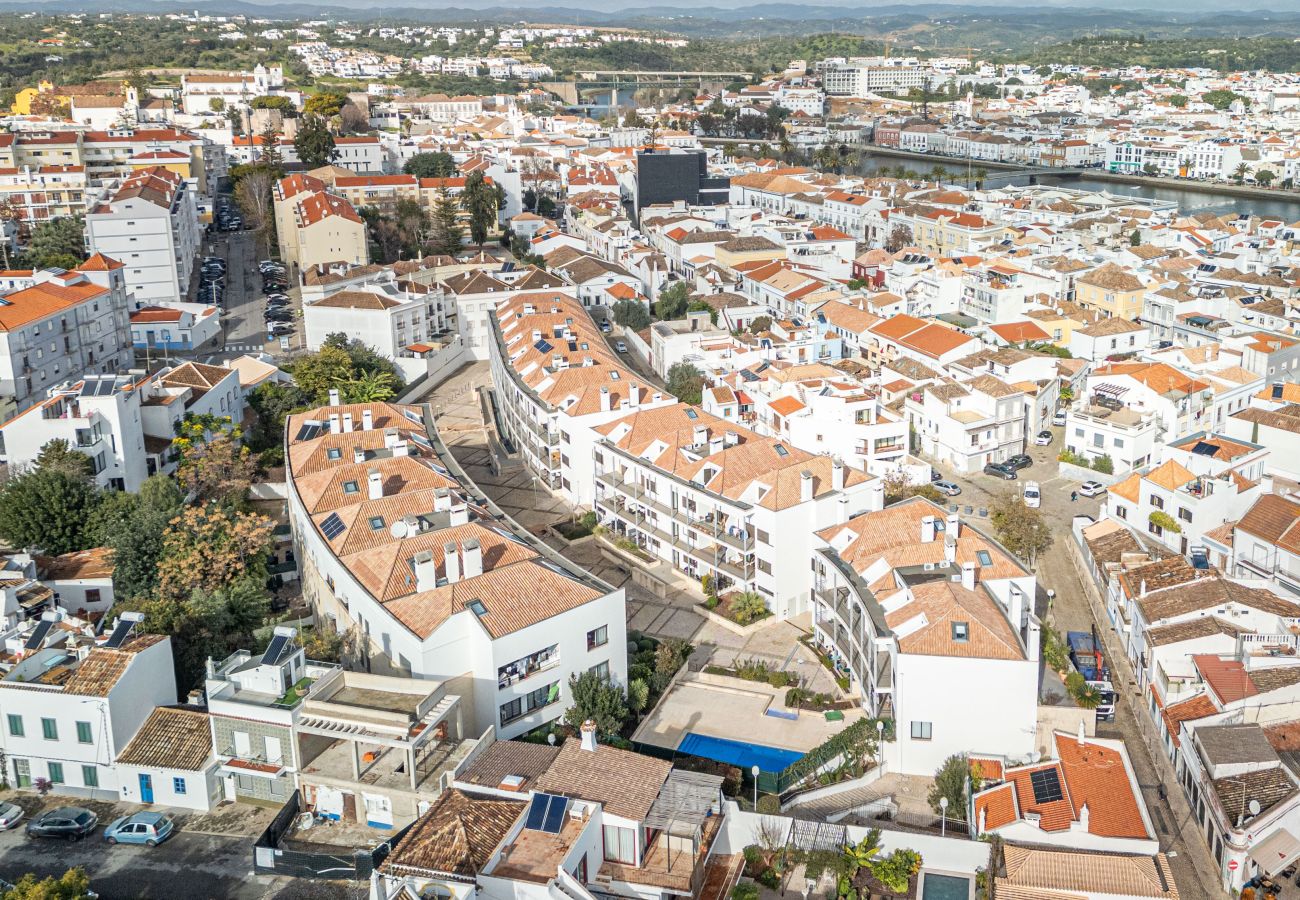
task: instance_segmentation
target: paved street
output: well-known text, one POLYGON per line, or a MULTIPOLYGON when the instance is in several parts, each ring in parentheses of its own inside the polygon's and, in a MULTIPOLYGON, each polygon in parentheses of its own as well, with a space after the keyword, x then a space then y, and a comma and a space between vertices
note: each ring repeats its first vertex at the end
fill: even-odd
MULTIPOLYGON (((263 315, 266 309, 258 266, 261 258, 255 235, 251 232, 217 233, 205 236, 202 256, 215 255, 227 260, 225 304, 222 318, 224 341, 221 354, 224 358, 242 353, 261 352, 277 355, 285 353, 278 338, 267 343, 263 315)), ((297 329, 290 337, 290 350, 301 349, 302 334, 301 319, 295 319, 297 329)), ((199 355, 204 356, 213 351, 207 346, 199 355)), ((297 308, 297 292, 289 291, 294 300, 297 308)))

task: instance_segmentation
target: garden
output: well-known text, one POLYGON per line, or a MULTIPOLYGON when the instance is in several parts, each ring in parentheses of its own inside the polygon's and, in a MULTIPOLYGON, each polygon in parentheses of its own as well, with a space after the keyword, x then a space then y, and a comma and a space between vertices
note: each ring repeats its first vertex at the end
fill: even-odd
POLYGON ((924 860, 919 853, 907 848, 898 848, 887 854, 882 853, 881 829, 873 828, 860 840, 838 849, 805 850, 783 844, 785 828, 778 820, 764 818, 759 827, 758 842, 743 848, 745 863, 743 874, 751 881, 741 881, 732 891, 731 900, 758 900, 760 886, 775 891, 796 875, 816 885, 814 889, 832 900, 868 900, 873 897, 899 898, 916 896, 918 876, 924 860))

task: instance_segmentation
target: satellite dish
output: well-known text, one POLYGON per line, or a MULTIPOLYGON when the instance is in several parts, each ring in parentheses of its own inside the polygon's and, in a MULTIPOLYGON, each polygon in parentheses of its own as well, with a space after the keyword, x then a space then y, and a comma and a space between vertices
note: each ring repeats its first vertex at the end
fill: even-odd
POLYGON ((390 533, 394 538, 401 539, 407 536, 408 532, 408 527, 404 520, 399 519, 390 526, 390 533))
POLYGON ((1031 763, 1037 764, 1041 760, 1042 756, 1041 752, 1035 750, 1031 755, 1031 763))
POLYGON ((1249 812, 1252 817, 1260 815, 1261 807, 1259 801, 1255 800, 1251 800, 1248 805, 1249 812))

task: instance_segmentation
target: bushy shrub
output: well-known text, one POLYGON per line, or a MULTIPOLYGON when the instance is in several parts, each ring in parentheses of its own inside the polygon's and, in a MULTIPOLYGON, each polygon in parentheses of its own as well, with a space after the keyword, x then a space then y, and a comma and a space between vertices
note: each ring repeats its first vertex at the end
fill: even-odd
POLYGON ((750 882, 742 882, 735 885, 730 895, 731 900, 758 900, 759 894, 759 890, 757 886, 750 882))
POLYGON ((758 797, 757 812, 766 815, 779 815, 781 811, 780 800, 778 796, 770 794, 765 794, 758 797))

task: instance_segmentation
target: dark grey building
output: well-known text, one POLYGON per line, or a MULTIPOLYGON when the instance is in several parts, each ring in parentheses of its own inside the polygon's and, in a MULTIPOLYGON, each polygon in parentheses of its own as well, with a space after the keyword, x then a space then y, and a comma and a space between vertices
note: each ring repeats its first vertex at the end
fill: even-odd
POLYGON ((636 212, 649 205, 682 202, 693 205, 720 205, 729 201, 730 177, 708 175, 705 151, 652 150, 639 152, 637 156, 637 181, 636 212))

